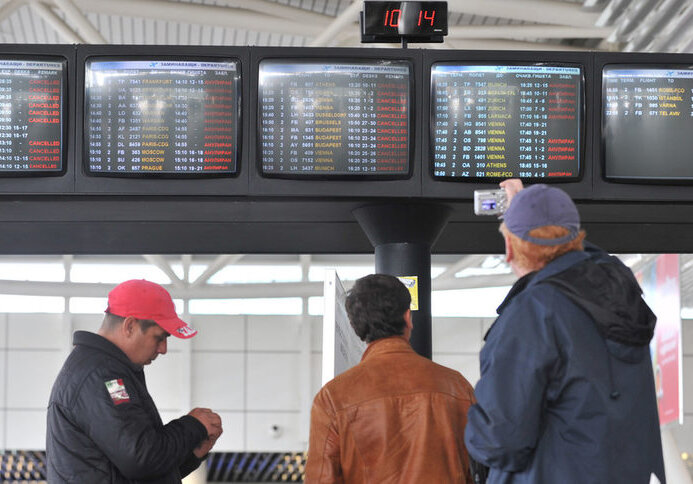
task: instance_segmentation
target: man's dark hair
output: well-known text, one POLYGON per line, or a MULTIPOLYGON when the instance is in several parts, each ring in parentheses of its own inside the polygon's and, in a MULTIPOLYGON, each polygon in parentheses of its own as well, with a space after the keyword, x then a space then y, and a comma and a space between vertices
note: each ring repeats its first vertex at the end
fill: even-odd
POLYGON ((346 309, 351 325, 360 339, 368 343, 383 338, 403 334, 406 324, 403 316, 410 306, 411 298, 409 291, 396 277, 383 274, 374 274, 358 279, 346 297, 346 309))
MULTIPOLYGON (((105 313, 104 319, 102 323, 102 327, 109 331, 115 330, 126 318, 121 316, 116 315, 109 313, 105 313)), ((139 325, 142 333, 146 333, 149 328, 157 324, 154 320, 137 319, 139 325)))

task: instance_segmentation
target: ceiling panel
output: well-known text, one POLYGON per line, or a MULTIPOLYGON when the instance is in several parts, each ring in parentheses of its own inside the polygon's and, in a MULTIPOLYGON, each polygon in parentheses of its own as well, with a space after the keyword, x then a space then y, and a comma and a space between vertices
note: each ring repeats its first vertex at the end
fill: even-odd
MULTIPOLYGON (((277 45, 294 46, 307 45, 341 13, 351 5, 351 0, 139 0, 136 4, 129 0, 72 0, 84 16, 110 44, 237 45, 277 45), (239 26, 235 17, 253 19, 251 30, 239 26), (189 18, 192 11, 166 4, 184 4, 194 9, 194 22, 189 18), (131 16, 138 11, 150 18, 131 16), (176 18, 176 8, 181 11, 180 18, 176 18), (238 12, 237 16, 228 14, 238 12)), ((509 45, 515 42, 520 49, 530 42, 544 49, 573 47, 612 50, 639 50, 673 52, 689 52, 692 47, 689 33, 693 20, 693 7, 684 0, 512 0, 450 0, 449 5, 449 26, 492 26, 498 29, 498 36, 489 45, 509 45), (594 39, 594 31, 580 35, 580 29, 576 29, 556 38, 534 38, 521 32, 509 35, 502 29, 507 25, 544 25, 547 19, 556 24, 574 25, 595 18, 595 27, 606 27, 604 39, 594 39), (480 11, 488 14, 490 5, 505 17, 481 15, 480 11), (538 12, 535 19, 528 12, 538 12)), ((0 12, 0 26, 3 41, 14 43, 65 43, 81 38, 77 25, 81 20, 66 14, 53 4, 53 0, 45 0, 30 7, 26 0, 6 1, 0 12), (73 33, 57 33, 55 23, 62 21, 73 33)), ((326 45, 359 46, 358 24, 357 18, 340 34, 327 40, 326 45)), ((474 45, 474 34, 468 33, 459 38, 449 37, 451 47, 461 40, 474 45)), ((486 31, 483 39, 490 39, 486 31)))

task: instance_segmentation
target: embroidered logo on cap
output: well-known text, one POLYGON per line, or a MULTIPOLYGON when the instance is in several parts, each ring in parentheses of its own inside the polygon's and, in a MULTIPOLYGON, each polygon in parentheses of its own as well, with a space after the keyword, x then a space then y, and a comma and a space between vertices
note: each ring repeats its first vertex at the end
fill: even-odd
POLYGON ((127 392, 124 384, 122 379, 113 379, 115 380, 106 381, 105 384, 107 389, 114 404, 117 405, 131 401, 129 395, 127 392))
POLYGON ((193 335, 197 333, 197 331, 192 328, 188 326, 183 326, 179 328, 176 331, 184 337, 188 337, 193 335))

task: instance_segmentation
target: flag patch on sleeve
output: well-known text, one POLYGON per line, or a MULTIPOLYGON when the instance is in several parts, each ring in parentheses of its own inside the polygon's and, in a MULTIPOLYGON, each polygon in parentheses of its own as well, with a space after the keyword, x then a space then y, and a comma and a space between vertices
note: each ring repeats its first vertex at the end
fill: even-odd
POLYGON ((122 379, 113 379, 115 380, 106 381, 105 384, 108 391, 112 400, 115 405, 119 405, 130 401, 130 397, 126 389, 122 379))

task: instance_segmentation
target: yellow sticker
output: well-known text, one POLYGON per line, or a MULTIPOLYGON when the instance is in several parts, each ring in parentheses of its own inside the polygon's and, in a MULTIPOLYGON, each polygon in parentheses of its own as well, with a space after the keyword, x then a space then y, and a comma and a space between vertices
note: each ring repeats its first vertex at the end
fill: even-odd
POLYGON ((410 310, 414 311, 419 309, 418 290, 418 276, 398 276, 398 279, 406 286, 410 293, 411 299, 410 310))

